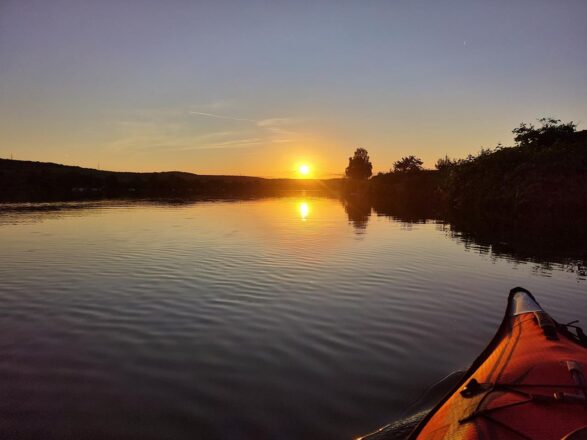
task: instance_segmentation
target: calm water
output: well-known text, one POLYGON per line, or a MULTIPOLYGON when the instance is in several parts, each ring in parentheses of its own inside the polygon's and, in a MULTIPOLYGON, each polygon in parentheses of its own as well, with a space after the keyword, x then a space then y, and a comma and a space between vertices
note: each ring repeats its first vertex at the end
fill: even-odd
POLYGON ((32 206, 0 211, 0 438, 220 439, 341 439, 363 434, 398 417, 427 386, 453 370, 466 367, 491 337, 503 314, 508 289, 519 284, 529 289, 560 322, 587 317, 587 283, 582 273, 566 263, 520 261, 452 233, 447 225, 435 222, 412 224, 364 213, 350 221, 340 201, 321 198, 286 198, 240 202, 162 203, 108 203, 32 206))

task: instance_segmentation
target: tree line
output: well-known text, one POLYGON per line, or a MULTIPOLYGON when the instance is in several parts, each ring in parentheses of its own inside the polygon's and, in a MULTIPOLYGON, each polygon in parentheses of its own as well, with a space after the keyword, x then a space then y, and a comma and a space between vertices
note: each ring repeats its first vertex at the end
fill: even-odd
POLYGON ((575 123, 552 118, 540 118, 537 125, 524 123, 513 129, 514 143, 511 147, 499 144, 493 148, 482 148, 477 154, 457 159, 445 156, 437 160, 434 169, 424 169, 421 159, 413 155, 404 157, 395 162, 389 172, 372 175, 372 167, 367 150, 362 148, 349 161, 342 187, 344 194, 368 196, 372 203, 399 208, 411 207, 429 215, 430 211, 443 215, 447 213, 461 215, 498 216, 502 218, 522 217, 533 221, 549 216, 587 219, 587 130, 577 131, 575 123))
MULTIPOLYGON (((515 144, 513 148, 519 147, 524 148, 548 148, 557 143, 568 141, 576 132, 577 125, 573 121, 564 123, 559 119, 546 117, 538 119, 540 126, 535 126, 534 124, 522 123, 512 130, 515 144)), ((354 153, 349 159, 349 164, 345 171, 345 178, 356 180, 365 180, 371 178, 373 167, 368 152, 365 148, 357 148, 354 153)), ((470 154, 464 159, 454 159, 446 155, 435 162, 435 170, 444 171, 473 162, 480 158, 491 154, 504 148, 500 143, 494 148, 482 148, 477 155, 470 154)), ((393 163, 389 173, 415 173, 423 170, 423 161, 414 155, 410 155, 401 158, 393 163)))

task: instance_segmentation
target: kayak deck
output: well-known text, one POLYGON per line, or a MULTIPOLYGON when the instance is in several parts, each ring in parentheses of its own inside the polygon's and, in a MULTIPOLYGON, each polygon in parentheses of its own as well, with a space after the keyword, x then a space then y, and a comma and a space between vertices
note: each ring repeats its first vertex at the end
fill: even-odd
POLYGON ((538 304, 529 292, 521 288, 511 290, 505 317, 497 333, 488 346, 476 360, 455 389, 425 417, 408 438, 433 440, 448 439, 561 439, 571 432, 587 425, 587 389, 583 374, 587 372, 587 350, 581 338, 575 336, 564 326, 556 323, 538 304))

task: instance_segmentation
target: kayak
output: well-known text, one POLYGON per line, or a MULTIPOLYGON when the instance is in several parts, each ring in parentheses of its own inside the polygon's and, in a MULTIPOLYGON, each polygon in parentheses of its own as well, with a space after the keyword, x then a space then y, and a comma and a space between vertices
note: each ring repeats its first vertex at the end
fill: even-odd
POLYGON ((495 336, 483 352, 473 363, 453 392, 449 393, 420 423, 408 438, 433 440, 448 439, 534 439, 571 440, 587 438, 587 383, 584 376, 587 371, 587 339, 581 329, 571 324, 563 325, 556 322, 542 309, 529 291, 518 287, 510 292, 505 316, 495 336))
POLYGON ((405 438, 409 440, 475 440, 479 439, 532 440, 587 440, 587 338, 581 329, 572 323, 561 324, 553 320, 541 307, 528 290, 518 287, 510 291, 505 315, 495 336, 454 387, 416 426, 405 438))

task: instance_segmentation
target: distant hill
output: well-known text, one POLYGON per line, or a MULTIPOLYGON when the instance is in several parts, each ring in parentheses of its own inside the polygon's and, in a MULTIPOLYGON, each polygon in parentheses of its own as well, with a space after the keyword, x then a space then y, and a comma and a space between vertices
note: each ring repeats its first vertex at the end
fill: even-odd
POLYGON ((5 202, 57 200, 69 200, 95 198, 141 197, 198 197, 203 196, 236 197, 281 195, 298 191, 310 191, 320 193, 334 193, 338 191, 341 179, 318 180, 286 179, 268 179, 244 176, 200 175, 178 171, 143 173, 106 171, 51 163, 0 159, 0 201, 5 202))

